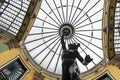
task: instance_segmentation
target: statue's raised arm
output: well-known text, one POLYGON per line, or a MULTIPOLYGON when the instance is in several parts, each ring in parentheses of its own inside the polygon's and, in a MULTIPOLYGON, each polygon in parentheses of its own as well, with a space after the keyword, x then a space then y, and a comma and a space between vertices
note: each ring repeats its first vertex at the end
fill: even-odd
POLYGON ((61 37, 61 42, 63 51, 64 50, 66 50, 66 48, 64 40, 65 33, 64 31, 61 37))

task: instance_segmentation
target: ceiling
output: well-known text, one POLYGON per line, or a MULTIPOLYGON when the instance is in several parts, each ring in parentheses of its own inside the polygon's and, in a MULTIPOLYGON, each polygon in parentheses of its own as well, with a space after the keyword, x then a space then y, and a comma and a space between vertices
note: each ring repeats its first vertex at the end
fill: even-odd
MULTIPOLYGON (((89 55, 93 58, 93 60, 89 65, 85 66, 82 64, 77 60, 80 70, 81 74, 89 71, 99 65, 100 62, 105 59, 104 48, 103 42, 103 29, 102 31, 103 26, 103 22, 104 4, 104 0, 68 0, 43 0, 39 9, 38 16, 34 15, 35 19, 35 21, 29 33, 23 42, 23 46, 24 45, 27 52, 26 54, 28 55, 34 64, 34 66, 36 66, 43 70, 48 74, 61 75, 61 59, 62 49, 60 41, 61 36, 64 29, 68 29, 69 33, 65 38, 65 42, 68 49, 68 44, 73 43, 80 43, 80 46, 78 50, 80 54, 83 58, 88 54, 89 55)), ((4 2, 0 9, 0 29, 1 29, 13 35, 13 36, 20 35, 17 33, 22 33, 20 34, 25 35, 21 31, 28 25, 23 26, 22 25, 25 20, 26 13, 27 13, 30 6, 30 2, 32 4, 32 0, 4 0, 4 2), (19 29, 21 28, 21 26, 23 27, 23 29, 19 29)), ((115 13, 115 20, 114 24, 115 28, 114 31, 115 31, 114 38, 115 54, 119 54, 120 50, 119 47, 119 36, 120 16, 120 12, 119 14, 120 8, 120 4, 119 0, 117 2, 115 13)), ((37 2, 37 0, 33 0, 35 1, 37 2)))
POLYGON ((66 46, 71 43, 80 43, 79 54, 84 58, 88 53, 93 59, 93 60, 89 65, 85 66, 78 61, 78 63, 80 70, 81 73, 88 71, 94 67, 103 60, 104 56, 103 57, 102 38, 102 21, 103 5, 104 1, 102 0, 95 0, 97 1, 89 0, 85 0, 87 1, 81 0, 70 0, 72 1, 64 0, 58 0, 60 1, 54 0, 43 0, 42 3, 41 7, 39 11, 35 21, 31 30, 25 41, 25 45, 28 52, 31 57, 36 63, 37 65, 51 73, 61 75, 61 59, 62 49, 60 41, 61 35, 63 30, 66 29, 70 30, 70 34, 65 38, 66 46))

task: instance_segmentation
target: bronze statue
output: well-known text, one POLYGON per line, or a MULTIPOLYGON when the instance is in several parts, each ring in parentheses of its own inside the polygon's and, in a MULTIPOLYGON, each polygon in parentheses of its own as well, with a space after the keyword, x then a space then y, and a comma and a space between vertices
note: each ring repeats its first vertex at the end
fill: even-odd
POLYGON ((79 76, 80 74, 80 73, 77 63, 76 58, 84 65, 86 65, 92 61, 93 59, 89 57, 91 56, 87 55, 86 54, 85 60, 80 56, 78 51, 78 47, 80 47, 80 46, 79 42, 78 44, 73 43, 75 44, 69 44, 68 47, 70 49, 66 49, 66 48, 65 44, 64 39, 66 32, 63 32, 62 36, 61 37, 61 42, 63 51, 62 58, 62 80, 81 80, 79 76))

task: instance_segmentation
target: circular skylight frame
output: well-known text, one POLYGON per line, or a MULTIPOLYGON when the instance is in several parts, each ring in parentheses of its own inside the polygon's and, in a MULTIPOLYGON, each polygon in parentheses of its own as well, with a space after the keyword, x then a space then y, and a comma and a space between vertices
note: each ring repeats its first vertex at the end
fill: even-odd
POLYGON ((59 75, 61 75, 61 58, 62 50, 60 42, 61 33, 60 32, 61 26, 65 25, 69 26, 69 25, 73 26, 75 30, 73 32, 72 36, 68 38, 65 39, 66 45, 66 46, 70 43, 80 43, 80 45, 81 45, 79 49, 80 55, 84 58, 86 54, 89 54, 93 59, 93 61, 87 66, 82 65, 79 61, 77 61, 81 72, 82 73, 90 70, 102 61, 104 58, 102 46, 102 19, 103 5, 103 0, 95 0, 97 1, 89 0, 85 0, 87 1, 81 0, 71 0, 71 2, 70 2, 67 0, 59 0, 58 2, 54 0, 43 0, 40 10, 38 14, 35 22, 30 32, 25 41, 25 45, 28 52, 31 57, 36 64, 41 68, 47 71, 48 72, 59 75), (82 70, 81 68, 82 66, 82 70))

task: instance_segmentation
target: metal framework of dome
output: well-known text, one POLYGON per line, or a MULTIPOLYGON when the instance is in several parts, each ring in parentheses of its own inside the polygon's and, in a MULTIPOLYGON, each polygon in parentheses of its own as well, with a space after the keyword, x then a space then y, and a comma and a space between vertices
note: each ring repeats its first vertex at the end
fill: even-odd
POLYGON ((80 43, 80 48, 78 49, 80 53, 80 55, 84 58, 86 54, 89 54, 93 59, 93 61, 88 65, 86 66, 82 65, 79 61, 78 63, 80 70, 81 73, 85 72, 90 70, 99 64, 104 58, 102 44, 102 22, 103 6, 104 0, 59 0, 43 0, 42 3, 41 7, 35 21, 31 30, 24 43, 28 53, 31 58, 36 64, 39 67, 47 72, 55 74, 61 75, 61 58, 62 50, 60 40, 63 30, 67 30, 68 32, 65 39, 66 45, 66 46, 71 43, 80 43))

